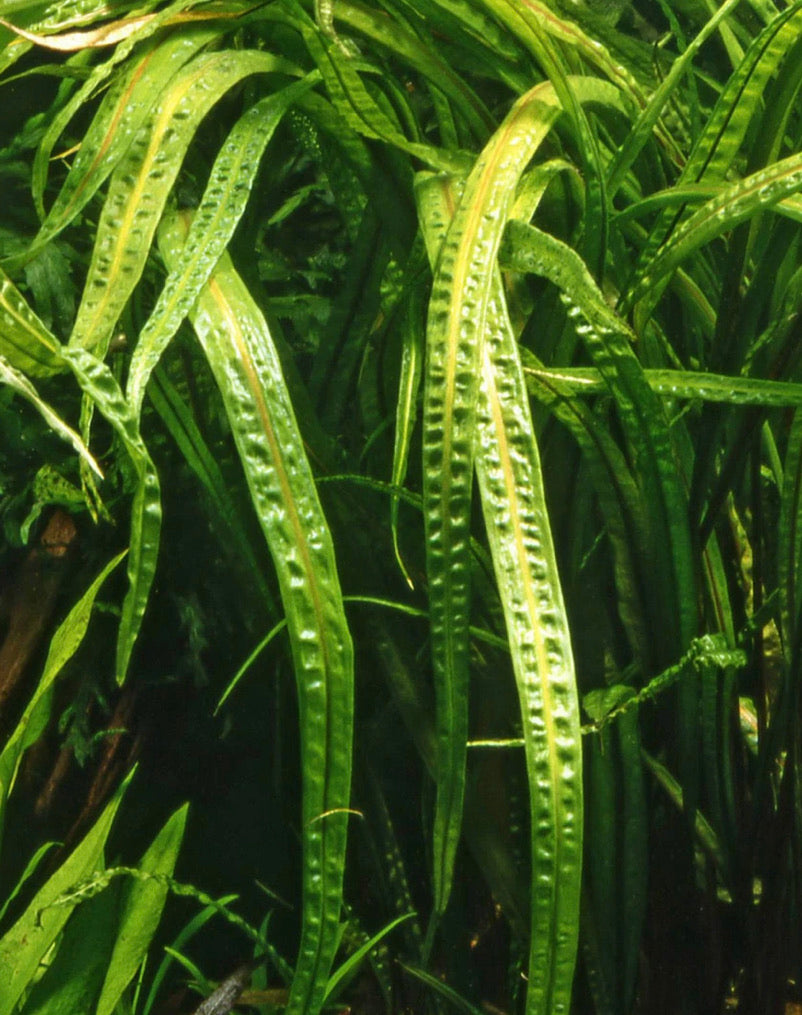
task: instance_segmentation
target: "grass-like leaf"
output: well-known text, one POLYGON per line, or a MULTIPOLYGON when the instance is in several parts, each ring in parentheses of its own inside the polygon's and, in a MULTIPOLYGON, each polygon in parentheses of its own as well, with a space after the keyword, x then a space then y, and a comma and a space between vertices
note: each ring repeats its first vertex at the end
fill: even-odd
POLYGON ((287 65, 277 57, 254 51, 225 51, 199 55, 174 76, 162 93, 159 104, 137 133, 112 175, 98 228, 86 286, 70 340, 71 346, 105 350, 120 314, 142 273, 156 228, 187 149, 204 115, 234 85, 249 75, 282 70, 287 65))
MULTIPOLYGON (((338 937, 350 789, 353 710, 353 660, 332 545, 273 343, 262 315, 225 255, 200 298, 192 320, 222 394, 255 507, 276 567, 296 671, 301 726, 303 787, 302 824, 304 862, 303 923, 300 951, 287 1011, 295 1015, 314 1015, 321 1007, 338 937)), ((179 257, 189 224, 176 218, 160 233, 160 246, 169 266, 179 257)))

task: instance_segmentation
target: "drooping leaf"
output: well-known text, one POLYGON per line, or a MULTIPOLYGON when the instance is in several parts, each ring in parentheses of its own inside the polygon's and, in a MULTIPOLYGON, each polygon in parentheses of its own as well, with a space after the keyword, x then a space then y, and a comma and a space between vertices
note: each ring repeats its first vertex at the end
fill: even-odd
MULTIPOLYGON (((353 709, 353 656, 330 536, 283 379, 280 363, 265 320, 225 254, 201 295, 191 319, 221 391, 257 514, 273 557, 286 614, 298 690, 302 751, 303 920, 301 945, 287 1010, 292 1015, 314 1015, 321 1007, 338 937, 350 789, 353 709)), ((160 232, 160 247, 169 266, 178 258, 190 224, 177 217, 160 232)))
POLYGON ((104 353, 120 314, 142 273, 158 223, 189 145, 203 117, 236 83, 251 75, 286 70, 287 62, 263 52, 226 50, 198 55, 174 75, 162 92, 159 103, 138 131, 112 174, 97 231, 87 280, 70 341, 71 346, 81 348, 99 347, 104 353))

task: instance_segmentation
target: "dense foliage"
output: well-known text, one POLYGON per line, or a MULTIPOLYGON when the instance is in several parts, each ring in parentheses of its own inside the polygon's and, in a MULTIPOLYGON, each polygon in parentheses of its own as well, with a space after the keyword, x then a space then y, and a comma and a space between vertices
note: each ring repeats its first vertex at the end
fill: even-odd
POLYGON ((214 1013, 239 1003, 261 1012, 525 1012, 529 1015, 785 1011, 802 987, 802 756, 800 696, 802 521, 801 239, 802 2, 683 0, 267 0, 0 0, 0 901, 0 1015, 214 1013))

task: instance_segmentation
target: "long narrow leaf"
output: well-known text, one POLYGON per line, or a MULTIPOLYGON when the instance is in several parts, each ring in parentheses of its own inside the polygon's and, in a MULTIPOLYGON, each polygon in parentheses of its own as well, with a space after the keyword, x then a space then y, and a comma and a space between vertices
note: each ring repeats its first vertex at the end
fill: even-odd
MULTIPOLYGON (((277 570, 296 672, 302 741, 303 926, 299 957, 287 1010, 292 1015, 316 1015, 322 1004, 338 938, 350 790, 353 711, 353 656, 330 536, 283 379, 281 365, 266 323, 225 254, 198 302, 192 321, 221 391, 254 504, 277 570)), ((160 247, 169 266, 177 260, 188 228, 188 222, 177 217, 160 232, 160 247)))
POLYGON ((70 341, 73 347, 105 349, 121 312, 141 275, 157 225, 189 145, 201 120, 213 105, 233 86, 250 75, 287 69, 287 63, 266 53, 243 50, 198 55, 177 74, 163 91, 159 104, 140 129, 113 173, 98 227, 88 277, 70 341))

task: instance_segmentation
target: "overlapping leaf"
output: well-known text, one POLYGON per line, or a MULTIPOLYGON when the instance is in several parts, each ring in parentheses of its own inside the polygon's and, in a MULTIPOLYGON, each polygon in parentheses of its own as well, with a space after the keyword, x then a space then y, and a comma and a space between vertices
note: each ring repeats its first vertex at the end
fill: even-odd
MULTIPOLYGON (((328 975, 338 940, 350 786, 353 712, 353 662, 350 636, 345 618, 331 539, 283 379, 281 366, 263 317, 225 255, 200 297, 192 319, 224 400, 254 505, 275 564, 287 620, 297 680, 302 746, 303 796, 303 924, 300 951, 287 1010, 295 1015, 318 1012, 323 1002, 328 975)), ((160 233, 160 246, 169 266, 177 261, 190 224, 177 217, 160 233)))

